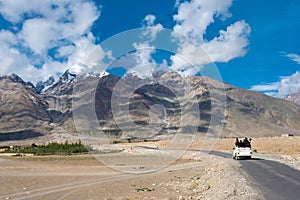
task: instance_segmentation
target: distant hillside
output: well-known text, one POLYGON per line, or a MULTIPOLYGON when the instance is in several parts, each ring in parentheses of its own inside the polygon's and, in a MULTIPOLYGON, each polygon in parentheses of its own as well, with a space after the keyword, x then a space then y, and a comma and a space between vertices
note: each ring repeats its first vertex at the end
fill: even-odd
POLYGON ((116 76, 110 75, 101 77, 93 76, 85 76, 77 77, 67 71, 60 80, 42 94, 38 94, 33 85, 25 82, 15 75, 7 76, 0 78, 0 140, 23 139, 52 134, 51 130, 56 127, 63 127, 66 132, 73 133, 77 131, 74 125, 73 115, 76 114, 76 118, 80 120, 80 131, 95 132, 102 130, 115 137, 135 137, 135 132, 143 129, 136 130, 135 127, 147 127, 157 132, 152 137, 178 131, 187 132, 196 127, 193 121, 197 120, 196 130, 203 133, 207 131, 212 119, 212 106, 226 106, 226 111, 217 110, 214 115, 214 124, 209 128, 213 129, 221 124, 225 123, 222 136, 242 136, 255 137, 280 135, 284 133, 289 133, 300 136, 300 106, 292 102, 267 96, 263 94, 234 87, 206 77, 182 77, 173 72, 156 74, 156 81, 143 79, 133 75, 129 75, 122 79, 116 76), (119 99, 128 99, 128 105, 117 105, 118 103, 111 100, 117 91, 119 99), (130 118, 135 124, 130 124, 122 109, 129 109, 130 118), (96 121, 87 117, 92 112, 96 112, 96 121), (91 130, 91 123, 100 124, 99 128, 91 130), (112 105, 120 109, 112 112, 112 105), (94 102, 94 107, 89 106, 88 102, 94 102), (223 91, 227 95, 222 99, 223 91), (185 120, 184 124, 181 120, 182 116, 185 120), (191 88, 186 92, 187 85, 191 88), (125 92, 133 90, 132 94, 125 92), (95 95, 91 97, 93 90, 95 95), (77 91, 73 92, 74 87, 77 91), (200 112, 196 112, 198 108, 200 112))
POLYGON ((228 116, 226 128, 224 134, 242 135, 255 136, 279 136, 284 133, 288 133, 292 134, 299 135, 300 125, 299 105, 293 103, 282 99, 273 98, 257 92, 245 90, 237 88, 233 88, 227 91, 227 98, 228 116))

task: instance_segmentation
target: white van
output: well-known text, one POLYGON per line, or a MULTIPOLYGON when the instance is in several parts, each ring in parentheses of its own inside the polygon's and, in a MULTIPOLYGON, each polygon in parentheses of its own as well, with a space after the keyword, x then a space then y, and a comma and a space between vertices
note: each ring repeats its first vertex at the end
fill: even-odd
POLYGON ((235 146, 237 147, 233 148, 233 152, 232 155, 233 159, 237 159, 236 160, 243 158, 247 159, 251 159, 252 155, 252 151, 250 147, 239 147, 235 146))

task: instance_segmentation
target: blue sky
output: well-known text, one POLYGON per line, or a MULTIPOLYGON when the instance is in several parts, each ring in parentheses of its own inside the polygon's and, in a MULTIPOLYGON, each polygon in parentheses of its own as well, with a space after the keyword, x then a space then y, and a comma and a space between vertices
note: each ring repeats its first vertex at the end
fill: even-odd
POLYGON ((197 74, 195 70, 184 64, 175 56, 180 55, 193 63, 199 71, 210 62, 199 58, 203 48, 208 54, 211 62, 215 62, 224 81, 235 86, 258 91, 277 97, 283 97, 290 93, 296 92, 300 86, 300 75, 297 71, 300 67, 300 39, 300 0, 290 0, 263 1, 255 0, 213 0, 169 1, 153 0, 127 0, 91 1, 85 0, 73 1, 69 0, 55 1, 47 0, 43 1, 33 0, 29 3, 24 0, 11 1, 7 0, 0 0, 0 75, 16 73, 28 81, 36 82, 42 80, 46 80, 49 76, 53 76, 57 79, 58 75, 67 69, 80 73, 90 72, 98 69, 89 67, 86 58, 90 55, 91 51, 96 49, 97 67, 115 59, 114 53, 101 47, 102 42, 123 31, 143 27, 158 31, 148 39, 157 36, 161 30, 166 29, 179 33, 190 39, 193 43, 178 37, 178 45, 173 54, 157 53, 155 45, 147 41, 141 41, 131 44, 137 51, 116 61, 116 68, 125 65, 123 69, 108 70, 117 74, 125 73, 130 65, 135 67, 137 73, 143 72, 151 74, 153 68, 162 67, 162 59, 166 60, 165 65, 186 75, 197 74), (144 52, 138 49, 149 49, 144 52))

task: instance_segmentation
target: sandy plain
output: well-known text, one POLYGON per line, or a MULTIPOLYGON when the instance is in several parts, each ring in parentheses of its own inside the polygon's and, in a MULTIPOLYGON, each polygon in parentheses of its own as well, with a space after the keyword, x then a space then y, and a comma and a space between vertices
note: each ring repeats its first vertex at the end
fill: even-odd
MULTIPOLYGON (((113 148, 120 148, 124 151, 95 155, 87 154, 83 155, 61 156, 28 156, 20 157, 0 155, 0 199, 263 199, 258 189, 254 186, 241 169, 240 163, 233 160, 200 153, 194 149, 199 149, 203 142, 199 140, 194 142, 189 146, 189 150, 184 152, 181 157, 160 150, 166 146, 166 142, 156 142, 121 144, 113 145, 113 148)), ((252 143, 253 149, 262 155, 272 154, 272 158, 290 165, 299 169, 300 151, 300 137, 272 137, 270 138, 253 138, 252 143)), ((214 150, 229 152, 233 146, 234 138, 224 138, 212 141, 214 150)))

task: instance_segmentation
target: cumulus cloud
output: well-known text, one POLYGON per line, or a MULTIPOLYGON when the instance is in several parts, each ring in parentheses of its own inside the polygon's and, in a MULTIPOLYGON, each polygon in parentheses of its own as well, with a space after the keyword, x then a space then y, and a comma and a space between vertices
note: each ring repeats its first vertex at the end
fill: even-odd
MULTIPOLYGON (((95 45, 95 39, 92 33, 90 33, 86 36, 83 36, 74 41, 74 44, 76 48, 74 48, 72 54, 69 56, 68 67, 70 71, 77 74, 86 73, 92 72, 97 73, 104 71, 105 65, 104 59, 106 58, 110 60, 112 56, 110 51, 104 51, 102 47, 98 45, 95 45)), ((70 50, 72 51, 71 47, 70 50)))
POLYGON ((174 31, 173 36, 178 39, 180 44, 175 55, 171 57, 172 63, 172 69, 181 71, 183 74, 190 75, 196 74, 206 64, 214 62, 227 62, 235 58, 244 56, 247 52, 248 40, 251 30, 250 26, 243 20, 234 23, 228 26, 226 30, 220 30, 219 35, 211 40, 207 40, 203 37, 209 25, 214 22, 216 17, 220 17, 224 20, 232 15, 228 10, 232 4, 231 0, 218 1, 216 0, 209 1, 199 0, 191 0, 193 1, 180 3, 178 5, 178 13, 174 17, 176 24, 173 29, 174 31), (182 58, 186 59, 187 62, 183 62, 182 58))
POLYGON ((134 43, 133 45, 136 50, 136 51, 134 54, 134 58, 136 63, 133 68, 130 68, 128 72, 129 73, 133 72, 137 75, 141 77, 151 77, 157 65, 155 61, 152 57, 151 54, 153 54, 155 51, 155 47, 150 45, 149 44, 145 42, 146 43, 134 43))
POLYGON ((58 1, 46 0, 42 1, 38 0, 31 0, 30 2, 22 0, 2 0, 0 6, 0 13, 4 19, 11 23, 11 27, 1 31, 0 41, 1 47, 0 61, 5 64, 1 65, 1 74, 6 74, 14 72, 18 72, 25 80, 36 82, 42 79, 46 79, 50 76, 56 76, 58 72, 62 72, 69 68, 76 68, 77 71, 85 71, 82 69, 78 69, 78 66, 86 67, 79 62, 83 62, 83 58, 89 52, 96 47, 94 37, 91 32, 91 27, 94 22, 100 15, 100 9, 93 2, 86 0, 80 0, 76 1, 66 0, 58 1), (54 56, 49 54, 54 52, 54 56))
MULTIPOLYGON (((198 73, 204 65, 214 62, 227 62, 235 58, 244 56, 247 52, 247 46, 249 45, 248 36, 250 35, 251 29, 249 25, 244 20, 238 21, 230 25, 224 30, 220 30, 218 36, 210 40, 206 40, 204 36, 209 25, 215 22, 215 18, 220 18, 224 20, 232 15, 228 10, 232 4, 232 0, 226 0, 222 1, 214 0, 209 1, 201 0, 192 0, 190 1, 176 1, 175 7, 179 10, 173 17, 175 24, 172 31, 172 36, 177 46, 175 50, 174 55, 170 56, 171 64, 169 68, 183 75, 194 75, 198 73)), ((161 24, 155 24, 156 17, 150 14, 145 17, 142 24, 145 29, 143 34, 145 42, 141 43, 135 43, 134 45, 137 50, 134 57, 136 62, 133 65, 132 61, 128 61, 129 56, 123 57, 122 61, 129 63, 133 66, 139 66, 139 72, 143 73, 147 76, 154 71, 154 67, 159 68, 166 68, 167 62, 165 62, 161 65, 157 64, 150 56, 155 52, 155 47, 151 46, 151 42, 155 41, 159 32, 164 28, 161 24)), ((126 63, 124 66, 128 66, 126 63)))
POLYGON ((58 40, 57 32, 53 27, 53 23, 52 23, 46 19, 29 19, 31 20, 27 20, 23 23, 23 27, 22 30, 19 35, 21 39, 23 39, 28 47, 37 54, 42 54, 50 48, 52 47, 51 42, 54 42, 58 40))
POLYGON ((290 76, 282 76, 278 82, 270 83, 265 84, 255 85, 251 87, 251 90, 253 90, 265 93, 267 95, 280 98, 286 97, 287 95, 297 93, 299 88, 300 88, 300 75, 299 71, 296 71, 295 73, 290 76))
MULTIPOLYGON (((265 93, 267 95, 280 98, 286 97, 287 95, 296 93, 299 91, 300 85, 300 72, 296 71, 295 73, 289 76, 281 76, 279 81, 271 83, 267 83, 263 84, 255 85, 251 87, 251 90, 253 90, 265 93)), ((300 64, 300 56, 296 54, 288 53, 283 53, 283 56, 285 56, 289 58, 293 61, 299 64, 300 64)))
POLYGON ((211 58, 213 62, 227 62, 232 59, 235 58, 243 56, 244 56, 247 52, 246 46, 247 47, 249 43, 247 38, 249 35, 251 31, 250 26, 244 21, 239 21, 229 26, 226 31, 222 30, 220 32, 220 36, 215 38, 212 40, 208 42, 203 43, 202 47, 208 54, 211 58))
POLYGON ((151 79, 153 72, 160 69, 160 65, 156 63, 156 61, 152 58, 152 54, 155 53, 155 47, 151 45, 150 46, 148 42, 141 42, 139 43, 134 43, 133 46, 135 50, 136 51, 127 54, 114 61, 108 68, 108 69, 112 69, 117 67, 121 67, 125 69, 126 70, 126 74, 134 74, 142 78, 146 77, 151 79))
MULTIPOLYGON (((36 82, 41 80, 45 80, 50 76, 56 76, 67 69, 76 73, 85 73, 91 71, 102 72, 105 60, 113 60, 112 53, 95 44, 95 38, 91 31, 91 27, 100 14, 101 9, 89 0, 63 0, 59 1, 47 0, 33 0, 29 3, 23 0, 1 0, 0 13, 11 25, 7 30, 0 30, 0 50, 1 74, 6 74, 17 71, 25 80, 36 82)), ((231 16, 229 9, 232 4, 232 0, 195 0, 187 1, 177 0, 175 4, 178 11, 173 17, 175 24, 173 28, 173 38, 179 42, 175 54, 170 59, 172 63, 170 68, 186 75, 193 75, 199 72, 202 66, 214 62, 225 62, 247 54, 248 38, 251 31, 250 26, 243 20, 231 24, 224 30, 220 30, 218 36, 209 41, 204 37, 207 29, 217 18, 224 20, 231 16)), ((149 41, 142 41, 132 44, 137 51, 122 58, 114 64, 125 65, 129 72, 134 70, 143 76, 147 76, 160 67, 166 68, 167 62, 158 65, 152 56, 155 52, 155 47, 152 43, 163 29, 163 25, 156 22, 156 16, 149 14, 142 20, 142 25, 145 29, 142 36, 149 41)))
POLYGON ((210 24, 214 22, 214 17, 218 17, 221 16, 225 17, 230 16, 228 10, 232 3, 232 0, 221 0, 223 1, 216 0, 212 0, 208 1, 204 0, 193 0, 189 2, 187 1, 180 4, 177 1, 178 7, 178 13, 173 16, 174 20, 176 21, 176 25, 173 27, 174 31, 178 33, 196 40, 196 41, 201 42, 203 41, 203 36, 205 33, 207 28, 210 24))
MULTIPOLYGON (((150 44, 157 38, 157 34, 162 30, 163 30, 163 26, 159 23, 155 23, 156 17, 153 15, 148 15, 142 20, 142 25, 143 29, 140 36, 141 41, 132 43, 132 45, 136 51, 128 53, 115 61, 109 66, 109 70, 115 67, 121 67, 125 69, 127 74, 131 74, 132 73, 142 78, 144 77, 151 78, 153 73, 161 68, 162 64, 158 64, 152 56, 156 51, 156 47, 150 44)), ((165 66, 165 62, 163 62, 164 67, 165 66)))
POLYGON ((295 73, 290 76, 281 77, 280 83, 278 91, 279 96, 287 96, 285 95, 296 93, 300 87, 300 75, 299 71, 296 71, 295 73))
POLYGON ((153 15, 148 15, 144 18, 143 22, 143 26, 146 30, 143 32, 143 36, 150 36, 150 41, 154 41, 156 39, 157 35, 163 28, 163 27, 160 23, 156 24, 155 23, 156 17, 153 15))
POLYGON ((0 74, 5 74, 8 72, 13 72, 18 71, 19 68, 22 67, 22 70, 27 71, 32 67, 28 64, 29 62, 29 58, 25 55, 20 52, 15 46, 16 46, 18 42, 17 43, 18 38, 11 32, 9 31, 3 30, 1 31, 0 32, 0 47, 1 45, 0 52, 0 61, 1 65, 0 70, 0 74))
POLYGON ((250 28, 248 24, 243 21, 239 21, 234 24, 229 26, 226 31, 220 30, 220 36, 215 38, 210 41, 205 42, 201 44, 197 44, 197 43, 191 40, 187 40, 180 45, 177 51, 177 54, 171 57, 173 64, 172 68, 176 70, 184 70, 192 68, 198 68, 199 71, 203 65, 208 64, 214 62, 227 62, 235 58, 240 57, 245 55, 247 51, 246 48, 248 46, 248 42, 247 37, 250 33, 250 28), (185 66, 188 64, 187 62, 183 63, 179 60, 182 59, 177 55, 180 55, 190 62, 189 66, 185 66), (193 67, 191 65, 192 63, 193 67))

